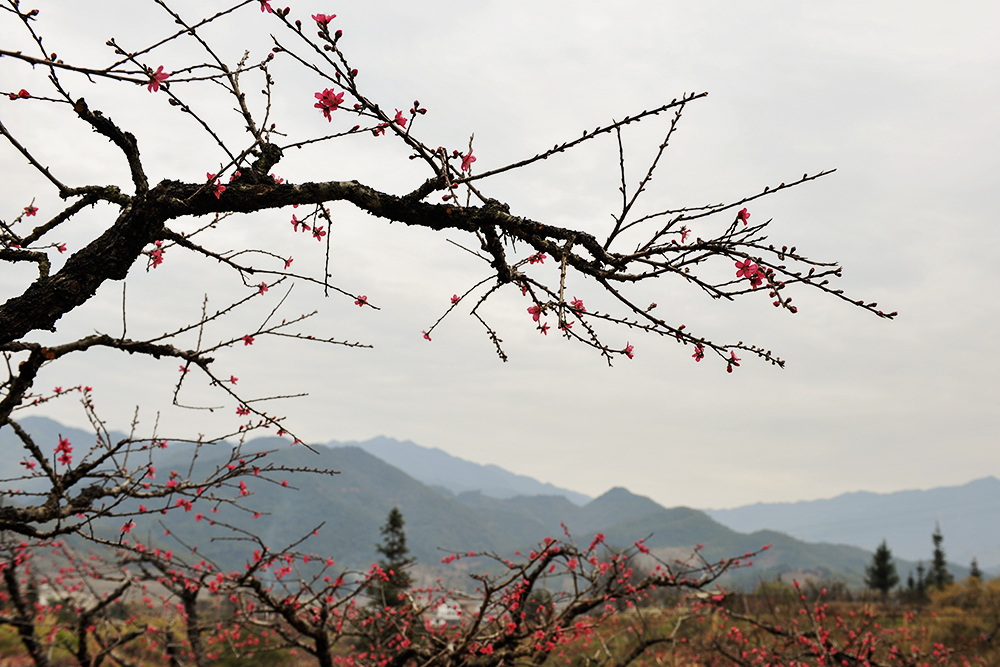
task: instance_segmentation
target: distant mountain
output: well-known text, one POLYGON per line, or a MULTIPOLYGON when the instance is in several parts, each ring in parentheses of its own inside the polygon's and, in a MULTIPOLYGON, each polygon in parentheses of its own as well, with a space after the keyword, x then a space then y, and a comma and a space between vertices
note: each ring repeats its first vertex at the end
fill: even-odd
POLYGON ((583 494, 538 481, 528 476, 514 474, 495 465, 481 465, 451 455, 438 448, 427 448, 408 441, 401 441, 381 436, 363 442, 342 442, 332 441, 325 445, 329 447, 356 446, 392 465, 398 467, 426 485, 447 490, 453 494, 474 491, 496 498, 509 498, 517 496, 559 495, 567 498, 577 505, 584 505, 592 499, 583 494))
MULTIPOLYGON (((754 567, 735 572, 728 584, 751 586, 760 578, 791 577, 840 578, 860 588, 865 566, 871 562, 871 552, 854 546, 808 543, 776 531, 738 532, 712 519, 706 512, 683 507, 670 509, 618 487, 581 506, 561 494, 498 498, 476 490, 449 495, 430 487, 394 466, 357 447, 316 445, 316 453, 278 438, 264 438, 245 443, 242 452, 272 450, 267 459, 272 465, 301 469, 293 473, 265 473, 246 481, 252 493, 244 499, 246 507, 264 513, 254 520, 252 513, 226 504, 197 503, 191 512, 176 511, 138 517, 131 536, 146 543, 176 549, 175 535, 227 569, 240 568, 256 546, 226 538, 210 521, 235 524, 259 536, 270 548, 279 548, 308 536, 300 548, 337 560, 343 566, 365 567, 377 558, 374 546, 380 542, 379 530, 392 506, 403 510, 409 547, 430 577, 456 577, 464 585, 461 567, 444 570, 439 561, 445 551, 488 551, 508 554, 528 548, 548 536, 562 537, 565 529, 580 544, 587 544, 597 532, 605 533, 608 546, 625 548, 640 539, 665 561, 690 555, 697 544, 704 544, 703 555, 712 561, 772 546, 757 558, 754 567), (319 476, 304 469, 334 469, 340 474, 319 476), (171 530, 171 537, 164 536, 160 520, 171 530), (309 533, 322 522, 323 526, 314 537, 309 533), (294 489, 283 489, 283 479, 294 489)), ((50 420, 26 418, 21 423, 43 448, 54 447, 58 433, 71 439, 81 453, 94 435, 60 426, 50 420)), ((0 429, 0 478, 20 476, 21 449, 9 428, 0 429)), ((191 464, 192 445, 176 443, 154 453, 158 474, 174 469, 186 471, 191 464)), ((215 469, 228 460, 231 444, 221 443, 200 447, 193 474, 215 469)), ((121 519, 104 521, 98 529, 117 536, 121 519)), ((146 504, 154 511, 173 504, 170 499, 146 504)), ((916 564, 896 559, 902 576, 916 564)), ((486 467, 454 459, 470 466, 470 476, 486 467)), ((968 570, 953 568, 955 575, 964 576, 968 570)), ((136 510, 134 501, 120 509, 136 510)))
POLYGON ((987 477, 958 486, 880 494, 865 492, 848 493, 830 499, 792 503, 762 503, 726 510, 704 510, 707 514, 720 523, 740 532, 748 532, 766 528, 783 532, 809 542, 829 542, 852 545, 873 551, 884 538, 896 558, 929 561, 933 548, 930 536, 939 522, 944 538, 944 545, 949 562, 967 565, 976 556, 981 567, 994 570, 1000 567, 1000 479, 987 477))

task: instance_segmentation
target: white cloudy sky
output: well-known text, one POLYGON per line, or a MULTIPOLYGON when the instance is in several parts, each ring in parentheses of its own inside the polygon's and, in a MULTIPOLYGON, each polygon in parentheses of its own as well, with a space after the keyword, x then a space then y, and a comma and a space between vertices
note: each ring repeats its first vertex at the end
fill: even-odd
MULTIPOLYGON (((277 408, 307 441, 360 440, 384 433, 594 495, 620 485, 670 506, 725 507, 761 501, 813 499, 855 490, 887 491, 955 484, 998 472, 997 306, 999 238, 992 197, 1000 183, 1000 5, 988 2, 677 2, 671 1, 305 2, 293 4, 293 16, 336 12, 344 47, 371 97, 387 108, 408 108, 415 98, 431 110, 414 131, 429 144, 463 149, 473 131, 480 170, 501 165, 690 91, 711 93, 689 106, 650 195, 650 204, 691 205, 734 199, 824 168, 838 171, 822 180, 753 204, 753 220, 774 218, 772 240, 845 266, 841 288, 901 314, 889 323, 819 294, 794 293, 800 314, 778 313, 763 294, 736 304, 717 304, 669 283, 644 288, 671 320, 724 341, 744 340, 771 348, 789 361, 784 371, 749 359, 730 376, 720 364, 694 364, 687 347, 623 332, 614 335, 635 345, 635 359, 608 367, 597 355, 554 336, 538 336, 515 289, 486 310, 512 359, 503 365, 473 318, 449 317, 428 344, 420 335, 446 308, 448 299, 484 276, 484 267, 444 240, 469 240, 388 224, 335 205, 333 277, 348 292, 367 294, 380 312, 299 285, 290 300, 290 312, 321 309, 310 332, 372 343, 372 350, 299 346, 273 340, 219 354, 218 373, 238 375, 247 394, 310 392, 277 408)), ((177 364, 93 352, 46 370, 40 385, 93 384, 102 417, 124 430, 137 404, 144 428, 151 427, 158 409, 167 433, 217 432, 236 424, 229 401, 191 389, 189 400, 226 407, 212 414, 169 408, 177 364)), ((617 202, 617 148, 610 138, 483 185, 487 194, 509 202, 513 213, 556 224, 604 230, 617 202)), ((138 136, 150 177, 193 181, 218 168, 221 154, 192 123, 142 87, 97 85, 66 77, 69 87, 138 136)), ((68 61, 99 65, 108 61, 108 37, 135 49, 173 29, 152 1, 69 3, 38 0, 45 45, 68 61)), ((206 291, 216 306, 247 289, 226 272, 174 249, 154 273, 137 264, 128 280, 130 336, 152 335, 196 314, 206 291)), ((70 184, 129 183, 119 155, 57 108, 3 99, 2 122, 70 184)), ((427 176, 389 139, 357 138, 287 155, 276 171, 294 181, 353 178, 401 194, 427 176)), ((297 267, 321 267, 319 244, 291 236, 288 210, 235 221, 212 237, 220 249, 255 242, 296 257, 297 267)), ((297 137, 324 131, 328 125, 311 106, 319 81, 276 61, 275 121, 297 137)), ((43 216, 58 210, 58 199, 11 149, 4 146, 0 217, 9 221, 34 196, 43 216)), ((247 48, 255 61, 264 56, 277 22, 250 6, 210 34, 231 63, 247 48)), ((121 284, 115 284, 41 340, 65 340, 94 330, 120 333, 121 284)), ((626 138, 631 182, 638 180, 668 122, 658 119, 631 129, 626 138)), ((190 99, 237 144, 242 136, 230 103, 206 93, 190 99)), ((0 87, 45 92, 44 73, 4 59, 0 87)), ((111 221, 108 209, 96 209, 58 237, 73 249, 111 221)), ((213 334, 233 337, 262 319, 279 298, 275 295, 213 334)), ((148 63, 170 71, 192 61, 192 44, 156 51, 148 63)), ((45 415, 82 425, 83 414, 66 402, 45 407, 45 415)), ((10 296, 31 276, 5 268, 0 287, 10 296)), ((176 4, 193 18, 220 3, 184 1, 176 4)), ((3 47, 29 48, 8 22, 3 47)), ((581 283, 578 292, 600 306, 600 297, 581 283)))

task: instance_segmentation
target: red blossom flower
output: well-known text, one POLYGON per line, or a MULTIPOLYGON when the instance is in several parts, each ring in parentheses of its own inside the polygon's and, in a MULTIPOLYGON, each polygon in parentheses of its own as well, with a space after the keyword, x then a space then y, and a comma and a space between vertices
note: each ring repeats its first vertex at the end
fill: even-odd
POLYGON ((58 458, 58 462, 67 466, 71 464, 71 460, 72 446, 69 440, 64 438, 60 437, 57 447, 55 449, 55 453, 60 455, 58 458))
POLYGON ((314 104, 314 107, 320 109, 328 121, 332 121, 331 112, 337 110, 340 104, 342 104, 344 99, 344 92, 336 93, 331 89, 325 89, 321 92, 315 93, 315 98, 320 101, 314 104))
POLYGON ((250 335, 246 335, 242 337, 245 346, 253 345, 254 341, 254 337, 250 335))
POLYGON ((239 416, 245 416, 250 414, 250 409, 244 405, 239 405, 235 413, 239 416))
POLYGON ((427 331, 422 331, 423 338, 429 341, 431 341, 432 340, 430 336, 427 331))
POLYGON ((303 226, 302 227, 302 231, 305 232, 310 230, 310 227, 303 222, 297 220, 297 217, 293 214, 290 224, 293 226, 293 231, 299 231, 299 225, 303 226))
POLYGON ((65 243, 61 243, 56 246, 57 251, 61 254, 66 252, 66 245, 65 243))
POLYGON ((32 205, 24 208, 24 215, 31 217, 35 216, 38 210, 38 208, 32 205))
POLYGON ((326 235, 327 233, 322 226, 314 226, 312 233, 313 237, 317 239, 317 241, 322 241, 322 237, 326 235))
POLYGON ((575 297, 573 299, 570 303, 572 309, 578 312, 583 313, 587 312, 583 302, 575 297))
POLYGON ((695 351, 692 356, 696 362, 700 362, 704 357, 704 347, 699 344, 695 346, 695 351))
POLYGON ((356 306, 362 307, 366 305, 367 305, 367 296, 365 295, 362 295, 358 296, 355 302, 354 302, 356 306))
POLYGON ((131 529, 135 527, 135 523, 132 521, 128 522, 122 526, 122 533, 130 533, 131 529))
POLYGON ((538 305, 533 305, 527 308, 527 312, 532 315, 533 321, 538 322, 541 314, 541 310, 538 305))
POLYGON ((19 98, 24 99, 30 98, 30 94, 26 90, 22 88, 18 93, 10 93, 8 97, 11 100, 15 100, 19 98))
POLYGON ((280 184, 284 183, 285 179, 277 177, 275 174, 272 173, 268 175, 273 179, 275 183, 280 184))
POLYGON ((261 12, 274 13, 272 8, 269 3, 269 0, 259 0, 261 4, 261 12))
POLYGON ((471 166, 477 159, 473 154, 473 150, 470 150, 469 153, 462 158, 461 169, 463 172, 471 170, 471 166))
POLYGON ((170 73, 163 72, 163 67, 161 64, 156 71, 150 75, 150 82, 147 87, 148 91, 152 93, 158 92, 161 83, 170 77, 170 73))
POLYGON ((748 221, 750 214, 746 208, 742 208, 737 215, 737 220, 742 220, 745 227, 748 223, 748 221))
POLYGON ((548 257, 543 253, 537 253, 528 258, 530 264, 536 264, 534 263, 544 264, 544 260, 548 257))
POLYGON ((627 341, 626 347, 624 351, 625 355, 630 359, 634 357, 633 353, 634 347, 628 342, 627 341))
POLYGON ((681 230, 681 243, 687 242, 686 241, 687 236, 690 234, 690 230, 685 226, 682 226, 681 230))
POLYGON ((238 381, 238 378, 232 375, 231 375, 229 380, 231 384, 236 385, 238 381))
POLYGON ((327 26, 332 19, 336 18, 335 14, 328 15, 320 14, 315 14, 310 17, 317 22, 320 26, 327 26))
POLYGON ((402 127, 405 128, 407 123, 407 119, 403 116, 403 112, 396 108, 396 113, 394 121, 402 127))
POLYGON ((258 287, 258 294, 262 294, 268 291, 268 287, 266 283, 267 282, 262 282, 258 287))
POLYGON ((156 248, 153 252, 149 253, 149 262, 153 267, 154 269, 163 263, 163 250, 160 246, 161 241, 156 241, 156 248))
POLYGON ((735 351, 731 350, 731 358, 727 366, 727 372, 731 373, 733 366, 740 366, 739 362, 742 360, 735 355, 735 351))
POLYGON ((461 298, 456 295, 458 294, 454 294, 451 298, 451 304, 454 305, 458 303, 459 303, 460 299, 461 298))
POLYGON ((285 259, 284 268, 287 270, 293 262, 293 258, 290 256, 286 261, 285 259))

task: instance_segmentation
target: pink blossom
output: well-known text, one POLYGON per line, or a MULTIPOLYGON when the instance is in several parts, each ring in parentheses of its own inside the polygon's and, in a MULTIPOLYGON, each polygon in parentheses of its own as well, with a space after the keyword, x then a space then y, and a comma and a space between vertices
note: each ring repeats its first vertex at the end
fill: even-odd
POLYGON ((627 341, 626 347, 624 351, 625 355, 630 359, 634 357, 633 353, 634 347, 628 342, 627 341))
POLYGON ((403 112, 396 108, 396 113, 394 121, 402 127, 405 128, 407 123, 407 119, 403 116, 403 112))
POLYGON ((254 337, 250 335, 246 335, 242 337, 245 346, 253 345, 254 341, 254 337))
POLYGON ((748 223, 748 221, 750 214, 746 208, 742 208, 737 215, 737 219, 742 221, 745 227, 748 223))
POLYGON ((67 248, 65 243, 61 243, 56 246, 57 251, 61 254, 65 253, 67 248))
POLYGON ((543 253, 540 252, 533 255, 528 258, 530 264, 534 264, 538 263, 540 264, 544 264, 544 260, 548 257, 543 253))
POLYGON ((731 358, 727 365, 727 372, 731 373, 733 366, 740 366, 739 362, 742 360, 735 355, 735 351, 731 350, 731 358))
POLYGON ((241 176, 241 172, 237 170, 230 175, 229 182, 231 182, 237 178, 241 176))
POLYGON ((328 121, 332 121, 331 112, 337 110, 340 104, 342 104, 344 99, 344 92, 336 93, 331 89, 325 89, 321 92, 314 93, 315 98, 319 100, 313 107, 320 109, 328 121))
POLYGON ((570 304, 573 309, 578 312, 583 313, 587 312, 583 302, 574 296, 574 297, 570 304))
POLYGON ((686 226, 682 226, 681 231, 681 243, 687 242, 686 241, 686 239, 690 233, 690 231, 686 226))
POLYGON ((275 183, 280 184, 284 183, 285 179, 277 177, 275 174, 272 173, 268 175, 273 179, 275 183))
POLYGON ((261 12, 274 13, 269 3, 269 0, 259 0, 261 4, 261 12))
POLYGON ((222 185, 216 177, 216 173, 207 173, 206 176, 207 181, 211 184, 214 179, 214 193, 218 200, 220 198, 222 193, 226 190, 226 186, 222 185))
POLYGON ((756 275, 759 267, 749 258, 741 262, 736 262, 735 266, 739 269, 736 274, 738 278, 743 277, 752 280, 754 275, 756 275))
POLYGON ((294 259, 290 256, 284 263, 284 269, 288 269, 292 263, 294 259))
POLYGON ((543 323, 541 327, 540 328, 541 333, 542 333, 547 336, 547 333, 550 327, 547 323, 543 323))
POLYGON ((336 18, 335 14, 328 15, 320 14, 315 14, 310 17, 317 22, 320 26, 327 26, 332 19, 336 18))
POLYGON ((698 343, 695 347, 695 351, 692 356, 696 362, 700 362, 704 357, 704 347, 698 343))
POLYGON ((24 99, 30 98, 30 94, 26 90, 22 88, 18 93, 10 93, 8 97, 11 100, 15 100, 19 98, 24 99))
POLYGON ((33 206, 24 207, 24 215, 31 217, 35 216, 38 210, 38 208, 32 205, 33 206))
POLYGON ((156 71, 150 76, 150 81, 147 88, 150 93, 158 92, 161 83, 170 77, 170 73, 163 72, 163 67, 161 64, 156 71))
POLYGON ((55 449, 55 453, 60 455, 58 458, 59 463, 67 466, 71 464, 71 460, 72 446, 69 440, 64 438, 60 437, 57 447, 55 449))
POLYGON ((232 375, 231 375, 229 380, 231 384, 236 385, 238 381, 238 378, 232 375))
POLYGON ((527 312, 532 315, 533 321, 538 322, 540 317, 541 311, 538 305, 533 305, 527 308, 527 312))
POLYGON ((478 159, 473 155, 473 151, 470 149, 469 153, 462 158, 461 169, 463 172, 472 170, 470 165, 478 159))
POLYGON ((366 305, 367 305, 367 296, 365 295, 362 295, 358 296, 355 302, 354 302, 356 306, 362 307, 366 305))
POLYGON ((191 370, 185 365, 180 365, 179 370, 182 374, 186 374, 191 370))
POLYGON ((258 294, 262 294, 268 291, 268 287, 266 283, 267 282, 262 282, 258 287, 258 294))
POLYGON ((453 294, 453 295, 450 300, 452 305, 459 303, 460 299, 457 294, 453 294))
POLYGON ((305 222, 298 221, 296 215, 293 214, 290 224, 293 226, 293 231, 299 231, 299 225, 303 226, 302 227, 302 231, 308 231, 310 230, 309 226, 304 223, 305 222))
POLYGON ((235 413, 239 416, 245 416, 250 414, 250 409, 245 405, 239 405, 235 413))
POLYGON ((322 237, 328 233, 324 231, 323 226, 314 226, 312 232, 313 237, 317 239, 317 241, 322 241, 322 237))
POLYGON ((431 341, 431 338, 427 331, 422 331, 423 338, 429 341, 431 341))
POLYGON ((128 522, 122 526, 122 533, 130 533, 131 529, 135 527, 135 523, 132 521, 128 522))

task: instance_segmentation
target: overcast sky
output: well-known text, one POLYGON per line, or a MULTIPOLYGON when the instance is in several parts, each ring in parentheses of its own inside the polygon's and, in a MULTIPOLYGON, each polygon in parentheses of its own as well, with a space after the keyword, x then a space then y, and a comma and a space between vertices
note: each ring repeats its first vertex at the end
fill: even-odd
MULTIPOLYGON (((384 433, 596 496, 619 485, 669 506, 728 507, 757 502, 823 498, 858 489, 881 492, 964 483, 1000 470, 997 350, 1000 237, 993 200, 1000 178, 1000 5, 990 2, 680 2, 652 0, 548 2, 309 2, 294 3, 293 17, 331 12, 365 91, 385 108, 408 109, 415 98, 430 110, 413 131, 427 143, 463 150, 475 132, 476 169, 484 170, 528 156, 595 127, 696 91, 710 95, 689 105, 649 193, 648 208, 730 201, 815 171, 836 168, 834 175, 752 204, 753 221, 772 219, 772 241, 845 266, 841 288, 900 316, 891 323, 818 293, 792 291, 800 313, 777 312, 765 294, 722 304, 669 282, 641 288, 669 320, 720 341, 762 344, 788 361, 785 370, 748 359, 731 375, 718 363, 694 363, 689 347, 624 331, 611 333, 608 343, 635 345, 635 358, 608 365, 590 349, 536 331, 516 288, 502 294, 485 310, 511 358, 503 365, 475 319, 454 312, 426 342, 421 336, 458 294, 486 276, 486 266, 445 240, 469 244, 469 238, 392 226, 340 204, 333 206, 333 280, 351 294, 366 294, 378 311, 300 284, 289 299, 289 314, 320 309, 308 333, 371 343, 375 349, 307 346, 274 339, 220 353, 216 372, 236 375, 248 395, 307 392, 309 396, 273 406, 307 442, 362 440, 384 433)), ((237 424, 231 401, 191 386, 190 402, 223 407, 212 414, 169 407, 178 364, 97 352, 51 366, 39 385, 93 385, 101 416, 123 431, 138 404, 143 428, 150 429, 159 410, 164 434, 216 433, 237 424)), ((559 225, 604 231, 618 203, 617 144, 609 137, 482 185, 484 193, 510 203, 512 213, 559 225)), ((201 180, 223 157, 196 125, 144 88, 65 76, 67 86, 138 136, 150 179, 201 180)), ((71 63, 100 66, 109 62, 107 38, 134 50, 174 29, 152 1, 73 3, 40 0, 37 28, 49 48, 71 63)), ((153 273, 137 262, 128 280, 129 336, 155 335, 198 313, 206 291, 216 308, 248 291, 233 274, 173 248, 153 273)), ((130 184, 120 155, 58 107, 3 99, 0 114, 4 124, 69 184, 130 184)), ((274 171, 293 181, 355 179, 398 194, 410 191, 428 175, 390 139, 365 136, 289 154, 274 171)), ((296 266, 322 271, 321 245, 290 232, 291 208, 236 220, 211 237, 221 249, 252 242, 296 258, 296 266)), ((273 117, 279 128, 303 138, 332 128, 311 105, 321 82, 277 58, 273 117)), ((231 64, 248 48, 253 62, 263 58, 280 26, 253 3, 207 34, 231 64)), ((8 145, 3 146, 0 217, 10 221, 34 196, 42 218, 59 210, 59 199, 8 145)), ((37 340, 62 341, 97 330, 120 335, 121 283, 108 283, 93 301, 37 340)), ((641 178, 669 122, 662 118, 630 127, 625 142, 630 184, 641 178)), ((192 100, 240 148, 243 135, 230 101, 207 95, 192 100)), ((0 87, 48 95, 43 73, 4 58, 0 87)), ((98 207, 58 236, 72 251, 113 220, 111 209, 98 207)), ((281 298, 278 289, 211 334, 223 338, 256 326, 281 298)), ((151 53, 147 63, 171 71, 191 62, 195 47, 190 41, 151 53)), ((86 423, 79 409, 63 400, 40 412, 74 426, 86 423)), ((0 286, 7 296, 20 292, 32 274, 6 268, 0 286)), ((193 19, 223 3, 184 1, 175 4, 193 19)), ((30 48, 23 35, 6 22, 3 48, 30 48)), ((607 302, 592 287, 579 282, 569 288, 599 307, 607 302)))

